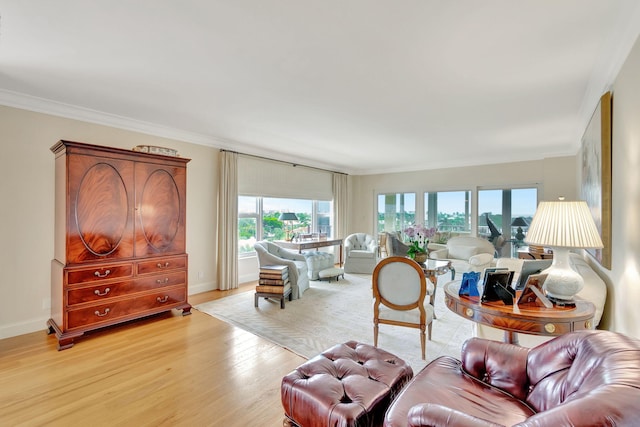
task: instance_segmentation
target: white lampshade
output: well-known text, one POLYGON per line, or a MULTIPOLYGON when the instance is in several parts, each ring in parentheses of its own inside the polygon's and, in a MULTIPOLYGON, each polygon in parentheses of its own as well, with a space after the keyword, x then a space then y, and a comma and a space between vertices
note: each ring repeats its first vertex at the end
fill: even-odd
POLYGON ((529 228, 525 241, 530 244, 553 248, 553 264, 542 273, 548 274, 543 286, 548 296, 556 302, 568 303, 573 300, 573 296, 581 290, 584 282, 581 276, 571 268, 568 251, 572 248, 602 248, 603 244, 589 208, 585 201, 566 201, 565 200, 540 202, 529 228))
POLYGON ((585 201, 544 201, 539 204, 526 236, 525 242, 536 245, 555 247, 580 248, 602 248, 603 244, 589 208, 585 201))

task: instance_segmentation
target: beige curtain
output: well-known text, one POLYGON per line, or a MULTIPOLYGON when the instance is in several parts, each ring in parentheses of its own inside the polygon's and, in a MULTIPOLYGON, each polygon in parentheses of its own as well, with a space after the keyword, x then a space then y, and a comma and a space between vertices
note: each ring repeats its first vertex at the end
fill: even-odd
POLYGON ((223 290, 238 288, 238 247, 237 243, 238 229, 238 179, 237 164, 238 154, 233 152, 220 151, 220 171, 218 195, 218 211, 217 234, 218 239, 217 254, 218 289, 223 290))
POLYGON ((347 194, 348 192, 348 183, 346 174, 338 173, 333 173, 333 203, 334 231, 334 238, 346 238, 347 226, 348 200, 347 194))

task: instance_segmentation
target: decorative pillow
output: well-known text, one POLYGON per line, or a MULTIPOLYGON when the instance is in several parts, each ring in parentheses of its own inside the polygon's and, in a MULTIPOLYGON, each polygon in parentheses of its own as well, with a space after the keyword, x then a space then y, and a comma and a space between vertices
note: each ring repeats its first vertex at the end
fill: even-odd
POLYGON ((470 246, 452 245, 448 247, 448 249, 450 258, 465 260, 467 260, 473 256, 479 253, 478 247, 470 246))

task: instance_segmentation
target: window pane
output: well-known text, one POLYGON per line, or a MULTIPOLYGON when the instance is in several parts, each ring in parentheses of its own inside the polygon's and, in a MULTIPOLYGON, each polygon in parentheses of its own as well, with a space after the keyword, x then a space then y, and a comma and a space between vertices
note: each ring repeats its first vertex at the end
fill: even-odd
POLYGON ((254 252, 254 244, 257 240, 257 218, 238 218, 238 235, 239 233, 238 243, 239 253, 242 254, 247 253, 254 252))
MULTIPOLYGON (((489 238, 492 236, 491 228, 495 225, 500 233, 502 232, 503 198, 502 200, 503 190, 480 190, 478 193, 478 210, 479 214, 478 223, 478 235, 489 238)), ((494 230, 493 234, 497 232, 494 230)))
POLYGON ((429 227, 436 227, 441 235, 448 232, 461 233, 469 233, 471 225, 470 216, 470 191, 446 191, 448 192, 425 193, 425 224, 429 227))
POLYGON ((312 221, 312 212, 313 202, 310 200, 292 199, 276 198, 263 198, 263 227, 265 240, 282 240, 288 237, 291 238, 292 234, 310 233, 312 221), (286 224, 279 220, 280 214, 284 212, 290 212, 295 213, 298 219, 297 221, 286 221, 286 224))
POLYGON ((332 203, 329 201, 317 201, 317 211, 315 227, 314 233, 315 232, 325 235, 330 238, 332 237, 332 203))
POLYGON ((512 195, 511 200, 511 218, 510 222, 511 226, 511 235, 512 239, 515 239, 515 249, 522 246, 526 245, 523 241, 524 238, 529 225, 535 213, 537 206, 537 189, 533 188, 527 188, 525 189, 515 189, 511 190, 512 195), (526 225, 522 225, 521 219, 523 219, 526 225))
POLYGON ((377 229, 378 233, 387 232, 402 231, 415 221, 415 193, 392 193, 388 194, 378 194, 378 220, 377 229))
POLYGON ((240 217, 244 214, 258 214, 257 198, 248 196, 238 196, 238 213, 240 217))
POLYGON ((299 199, 275 198, 267 198, 248 196, 238 196, 238 244, 240 257, 254 253, 253 244, 258 240, 283 240, 287 238, 291 238, 292 234, 308 237, 318 237, 318 233, 324 233, 327 237, 331 237, 333 218, 332 201, 318 201, 299 199), (280 221, 280 215, 286 212, 295 213, 298 219, 294 221, 280 221))
POLYGON ((523 217, 529 225, 537 208, 537 189, 533 188, 528 188, 524 189, 512 189, 512 218, 523 217))
POLYGON ((517 249, 524 245, 523 239, 526 234, 527 225, 519 225, 513 221, 521 218, 529 225, 537 206, 537 188, 519 188, 517 189, 507 189, 479 190, 478 195, 478 234, 487 238, 494 244, 499 256, 506 257, 517 257, 517 249))

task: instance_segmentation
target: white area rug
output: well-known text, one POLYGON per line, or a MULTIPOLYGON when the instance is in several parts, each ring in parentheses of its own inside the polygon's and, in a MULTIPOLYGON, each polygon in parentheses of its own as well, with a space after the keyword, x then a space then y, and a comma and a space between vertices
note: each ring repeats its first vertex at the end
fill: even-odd
MULTIPOLYGON (((310 358, 338 343, 350 340, 373 344, 373 320, 371 275, 348 274, 337 282, 313 281, 300 300, 286 301, 286 308, 281 310, 279 301, 260 298, 258 308, 254 308, 254 292, 245 292, 195 306, 197 310, 208 314, 269 340, 306 358, 310 358)), ((421 360, 419 329, 382 325, 379 331, 378 346, 409 362, 416 373, 430 361, 442 355, 450 355, 459 358, 462 343, 472 335, 472 323, 447 309, 444 303, 442 285, 450 279, 450 274, 441 276, 436 294, 435 311, 438 318, 434 321, 432 329, 432 340, 426 342, 427 361, 421 360)))

